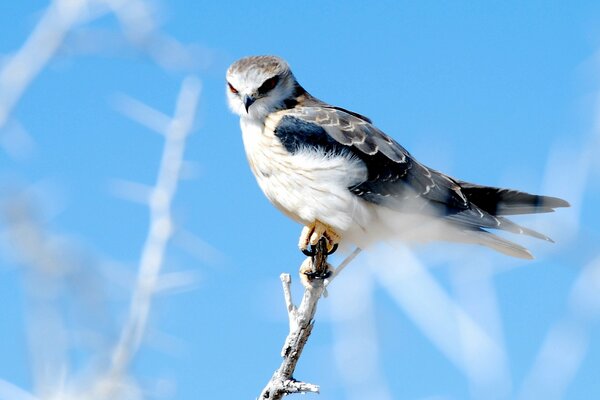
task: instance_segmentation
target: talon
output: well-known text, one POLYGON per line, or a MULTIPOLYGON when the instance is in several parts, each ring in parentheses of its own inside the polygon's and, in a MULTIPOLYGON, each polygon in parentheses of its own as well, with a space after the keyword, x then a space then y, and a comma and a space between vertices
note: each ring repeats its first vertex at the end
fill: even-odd
POLYGON ((303 274, 310 280, 320 279, 324 280, 329 278, 332 274, 332 272, 331 270, 327 270, 325 273, 321 274, 319 274, 315 272, 304 272, 303 274))
MULTIPOLYGON (((301 249, 301 252, 305 255, 309 257, 314 257, 316 254, 316 246, 310 245, 310 250, 308 249, 301 249)), ((337 251, 338 247, 338 243, 334 243, 328 251, 327 254, 328 256, 333 254, 337 251)), ((329 248, 329 244, 328 242, 328 246, 329 248)))
POLYGON ((331 250, 330 249, 327 253, 328 256, 331 255, 337 251, 338 247, 338 243, 334 243, 331 250))
POLYGON ((309 257, 314 257, 316 253, 315 249, 313 248, 310 249, 312 250, 305 249, 301 249, 301 252, 305 255, 309 257))

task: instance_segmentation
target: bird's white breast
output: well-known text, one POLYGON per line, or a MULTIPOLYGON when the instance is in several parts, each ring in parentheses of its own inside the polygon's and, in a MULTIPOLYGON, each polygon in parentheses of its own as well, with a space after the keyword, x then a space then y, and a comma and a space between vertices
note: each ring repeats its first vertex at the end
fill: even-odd
POLYGON ((263 123, 253 119, 241 118, 241 128, 245 148, 250 165, 259 185, 267 197, 274 205, 291 218, 303 224, 308 224, 318 220, 329 225, 343 233, 354 226, 365 226, 371 217, 371 209, 369 205, 349 191, 349 187, 365 180, 367 175, 366 167, 362 161, 354 157, 335 154, 327 154, 321 150, 309 147, 292 154, 284 147, 274 133, 276 127, 284 112, 269 114, 263 123))

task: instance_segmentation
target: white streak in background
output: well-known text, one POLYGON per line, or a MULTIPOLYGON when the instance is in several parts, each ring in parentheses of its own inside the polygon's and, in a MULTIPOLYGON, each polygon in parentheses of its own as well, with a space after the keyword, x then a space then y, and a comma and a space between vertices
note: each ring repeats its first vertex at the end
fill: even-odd
MULTIPOLYGON (((505 374, 505 351, 485 329, 452 300, 413 254, 404 247, 392 249, 381 246, 375 252, 370 253, 369 261, 379 282, 392 296, 397 303, 440 351, 464 373, 473 388, 486 388, 490 385, 505 390, 508 383, 505 374)), ((486 398, 494 398, 494 393, 486 393, 486 398)))
POLYGON ((107 29, 95 28, 78 28, 70 33, 60 49, 60 55, 68 56, 91 55, 110 57, 123 57, 128 58, 144 56, 154 61, 160 60, 160 66, 169 70, 186 71, 207 70, 219 55, 215 50, 196 44, 183 44, 161 33, 157 33, 138 44, 145 46, 132 48, 132 44, 129 38, 124 37, 122 33, 107 29))
POLYGON ((336 280, 330 300, 333 321, 334 349, 335 362, 346 391, 346 399, 356 399, 387 400, 392 398, 384 378, 379 357, 379 349, 375 321, 375 313, 373 307, 373 279, 371 271, 367 268, 358 268, 336 280))
POLYGON ((57 387, 61 386, 64 373, 68 368, 66 331, 63 318, 58 310, 59 302, 63 293, 62 280, 67 278, 75 264, 71 259, 69 250, 62 241, 46 233, 34 214, 30 198, 22 194, 3 201, 2 206, 3 215, 6 225, 7 241, 17 261, 23 268, 27 278, 27 299, 30 312, 26 314, 28 344, 32 366, 35 391, 42 397, 49 397, 57 392, 57 387), (42 331, 45 335, 38 335, 42 331))
POLYGON ((161 294, 167 294, 178 293, 195 289, 199 282, 199 277, 195 271, 181 271, 177 272, 167 273, 159 276, 154 290, 156 295, 161 294))
MULTIPOLYGON (((524 380, 519 399, 536 399, 540 398, 555 399, 561 398, 576 375, 585 357, 590 338, 589 333, 591 323, 600 318, 600 257, 597 257, 582 270, 573 285, 569 297, 567 313, 551 327, 545 339, 530 371, 524 380)), ((590 176, 598 172, 593 170, 594 164, 600 157, 600 94, 597 93, 594 114, 594 129, 583 149, 579 151, 572 149, 565 151, 564 146, 555 149, 551 157, 547 173, 547 185, 557 191, 567 188, 568 192, 563 195, 571 203, 573 210, 562 217, 560 227, 567 226, 567 231, 563 238, 572 238, 579 234, 579 240, 586 239, 581 234, 583 203, 584 193, 590 181, 590 176), (569 166, 565 167, 565 159, 569 160, 569 166)))
POLYGON ((591 321, 600 317, 600 258, 599 256, 584 268, 575 282, 569 297, 569 311, 572 316, 582 321, 591 321))
POLYGON ((153 296, 154 296, 165 254, 167 245, 173 233, 173 222, 171 216, 171 206, 178 184, 180 168, 183 161, 186 139, 193 126, 200 92, 200 82, 194 77, 188 77, 183 82, 176 107, 175 115, 170 124, 166 133, 166 140, 158 175, 157 181, 150 198, 150 226, 147 238, 141 254, 137 282, 133 292, 128 318, 125 324, 118 343, 112 353, 112 361, 108 377, 115 377, 118 382, 139 349, 147 323, 153 296))
POLYGON ((155 132, 163 134, 166 132, 171 120, 169 116, 137 100, 126 95, 120 94, 114 100, 114 106, 121 112, 133 120, 155 132))
POLYGON ((519 398, 524 400, 545 399, 560 399, 575 376, 585 357, 590 339, 589 335, 590 325, 600 317, 600 256, 583 269, 573 286, 568 301, 568 313, 550 329, 542 345, 531 370, 525 379, 519 398))
POLYGON ((40 400, 39 398, 7 381, 0 379, 0 400, 40 400))
MULTIPOLYGON (((190 272, 159 275, 166 244, 173 231, 169 210, 179 177, 190 174, 182 158, 185 139, 192 127, 200 88, 196 78, 187 78, 182 86, 175 116, 166 123, 159 112, 151 112, 140 103, 129 102, 131 116, 165 133, 166 143, 157 184, 150 193, 143 193, 140 185, 120 185, 121 193, 150 205, 152 216, 151 227, 140 264, 141 269, 131 306, 130 318, 114 351, 111 368, 106 372, 108 337, 97 327, 110 322, 105 308, 108 303, 97 291, 98 283, 85 259, 69 253, 65 243, 41 229, 45 227, 31 215, 18 208, 6 211, 7 227, 1 237, 21 264, 27 266, 26 283, 28 299, 34 307, 33 312, 27 315, 30 323, 28 334, 32 362, 33 384, 40 398, 65 400, 72 399, 101 400, 112 398, 135 400, 152 394, 141 392, 137 384, 127 373, 128 364, 137 351, 146 325, 152 296, 157 292, 168 292, 191 284, 190 272), (91 321, 67 320, 61 313, 65 296, 71 296, 68 303, 84 307, 82 320, 91 317, 91 321), (71 371, 70 358, 73 349, 89 352, 89 364, 77 371, 71 371), (67 326, 66 324, 94 324, 92 329, 67 326), (81 346, 76 340, 90 340, 94 341, 81 346)), ((137 0, 52 0, 22 47, 15 54, 4 58, 0 67, 0 147, 16 159, 27 156, 34 146, 33 140, 11 116, 20 99, 41 71, 59 54, 69 54, 68 41, 70 36, 84 25, 114 12, 119 20, 127 38, 129 54, 132 47, 164 68, 196 67, 199 49, 185 46, 159 31, 148 2, 137 0)), ((34 396, 4 381, 0 381, 0 398, 32 400, 34 396)), ((96 43, 91 43, 86 49, 92 49, 96 43)), ((167 393, 159 389, 155 394, 167 393)))
POLYGON ((157 28, 157 23, 148 2, 140 0, 103 0, 111 8, 121 23, 122 29, 130 43, 137 48, 141 49, 157 64, 166 70, 185 69, 191 69, 198 66, 205 67, 210 63, 212 57, 210 52, 195 46, 186 46, 169 36, 160 33, 157 28))
POLYGON ((44 13, 41 19, 21 49, 5 63, 0 72, 0 128, 4 127, 15 106, 28 86, 55 54, 69 31, 76 24, 83 14, 88 2, 84 0, 54 0, 44 13))
MULTIPOLYGON (((593 122, 594 126, 591 134, 581 149, 568 146, 564 143, 557 143, 554 147, 548 161, 545 178, 544 190, 564 198, 571 203, 571 208, 560 212, 558 218, 553 218, 554 224, 545 219, 544 229, 552 229, 557 237, 564 240, 575 237, 580 231, 584 194, 590 181, 590 176, 598 172, 593 169, 595 163, 598 168, 600 156, 600 92, 596 96, 593 122)), ((596 70, 600 69, 600 63, 596 62, 596 70)), ((540 221, 542 216, 539 216, 540 221)))
POLYGON ((149 3, 139 0, 104 0, 105 4, 111 9, 119 20, 123 31, 131 42, 143 42, 150 35, 155 32, 157 25, 155 21, 153 10, 149 7, 149 3))
POLYGON ((557 323, 549 332, 538 355, 531 373, 526 377, 522 390, 518 398, 522 400, 532 400, 543 399, 547 400, 562 399, 565 391, 575 375, 585 356, 587 350, 589 339, 587 331, 574 321, 568 320, 557 323))
POLYGON ((200 237, 191 232, 184 229, 179 229, 174 236, 172 241, 174 245, 178 247, 196 259, 210 265, 219 264, 223 263, 226 257, 223 253, 200 237))
POLYGON ((119 179, 111 179, 109 182, 109 192, 115 196, 126 200, 145 205, 149 204, 150 199, 153 187, 145 184, 119 179))
MULTIPOLYGON (((502 325, 493 282, 495 272, 491 264, 483 257, 469 257, 465 255, 461 263, 457 263, 450 267, 452 278, 453 287, 456 293, 456 300, 466 313, 472 317, 490 336, 494 342, 505 348, 502 325)), ((493 368, 486 368, 487 361, 481 359, 481 355, 471 353, 476 347, 469 346, 469 343, 463 343, 462 347, 464 351, 463 357, 470 360, 467 364, 478 366, 471 373, 477 375, 470 380, 472 399, 509 398, 511 391, 511 381, 509 368, 504 351, 500 353, 493 368)), ((467 339, 467 335, 463 335, 463 339, 467 339)))
MULTIPOLYGON (((29 199, 43 199, 43 201, 39 201, 35 203, 36 217, 41 225, 44 225, 61 215, 67 207, 67 201, 62 190, 56 182, 49 178, 47 178, 34 182, 33 184, 29 184, 25 187, 21 184, 16 184, 18 188, 22 188, 24 196, 29 199)), ((17 189, 18 193, 21 189, 17 189)))
POLYGON ((580 220, 582 211, 584 194, 587 187, 592 158, 598 156, 598 150, 591 146, 581 149, 569 148, 563 143, 554 146, 548 158, 545 177, 542 192, 566 199, 571 204, 570 208, 562 209, 557 213, 550 215, 543 214, 535 216, 535 224, 534 228, 543 231, 556 241, 554 248, 558 248, 561 243, 566 243, 569 239, 573 240, 580 231, 581 224, 580 220))
POLYGON ((40 20, 22 47, 12 56, 7 58, 0 71, 0 129, 5 127, 15 107, 30 84, 60 50, 71 32, 80 25, 102 17, 111 9, 117 17, 130 43, 146 54, 156 63, 164 69, 193 68, 198 62, 198 55, 209 55, 208 51, 201 51, 193 46, 187 47, 170 37, 158 31, 156 21, 147 1, 136 0, 53 0, 43 14, 40 20))
POLYGON ((80 331, 97 328, 107 319, 106 300, 86 256, 70 240, 47 232, 45 227, 36 217, 31 203, 30 190, 25 190, 2 201, 2 218, 6 225, 6 242, 18 265, 22 266, 24 271, 27 306, 26 314, 28 347, 30 354, 34 391, 41 399, 65 398, 71 370, 69 353, 74 350, 104 355, 104 341, 88 341, 68 326, 77 323, 80 331), (74 305, 78 312, 71 318, 66 318, 63 311, 65 300, 74 305), (80 343, 75 343, 73 336, 83 339, 80 343))

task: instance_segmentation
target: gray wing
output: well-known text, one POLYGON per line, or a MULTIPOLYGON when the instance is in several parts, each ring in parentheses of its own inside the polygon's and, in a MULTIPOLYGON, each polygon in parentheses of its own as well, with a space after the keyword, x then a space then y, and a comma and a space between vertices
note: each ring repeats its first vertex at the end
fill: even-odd
POLYGON ((470 201, 457 181, 450 177, 427 167, 415 160, 406 149, 373 125, 368 118, 341 108, 318 104, 314 106, 298 106, 289 110, 281 120, 274 132, 285 147, 292 153, 304 147, 320 147, 326 151, 344 154, 351 154, 364 162, 368 171, 368 176, 365 181, 349 188, 352 193, 367 201, 400 211, 418 212, 425 208, 454 223, 469 229, 491 228, 507 230, 516 233, 522 233, 548 240, 546 236, 519 226, 504 218, 495 216, 481 209, 470 201))
POLYGON ((348 189, 367 201, 393 208, 401 207, 404 200, 412 198, 421 198, 459 209, 469 209, 468 199, 463 195, 459 184, 451 178, 421 164, 412 157, 408 151, 390 137, 376 127, 366 118, 339 108, 318 106, 313 107, 299 107, 289 110, 280 122, 275 133, 291 153, 303 146, 322 147, 327 151, 348 152, 362 160, 367 167, 368 175, 367 180, 348 189))

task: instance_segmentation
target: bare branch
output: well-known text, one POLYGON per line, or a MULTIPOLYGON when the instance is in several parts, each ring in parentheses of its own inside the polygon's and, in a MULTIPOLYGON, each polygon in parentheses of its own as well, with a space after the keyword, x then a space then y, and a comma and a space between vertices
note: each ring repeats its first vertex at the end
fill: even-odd
POLYGON ((281 276, 285 301, 290 323, 290 331, 285 341, 281 354, 283 358, 282 364, 272 377, 259 396, 260 400, 273 400, 280 399, 289 394, 296 393, 319 392, 319 386, 317 385, 298 381, 294 379, 293 374, 300 357, 314 326, 314 316, 316 312, 318 302, 325 290, 325 279, 331 275, 332 267, 327 262, 327 247, 324 239, 320 239, 316 249, 315 255, 306 259, 302 264, 300 269, 301 277, 305 287, 305 291, 300 305, 296 308, 293 302, 290 287, 291 279, 288 273, 281 276))
POLYGON ((297 319, 297 309, 293 302, 290 288, 291 282, 291 278, 289 274, 285 273, 280 276, 282 284, 286 306, 287 308, 290 325, 290 331, 294 329, 293 323, 295 326, 297 319))

